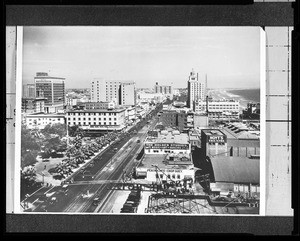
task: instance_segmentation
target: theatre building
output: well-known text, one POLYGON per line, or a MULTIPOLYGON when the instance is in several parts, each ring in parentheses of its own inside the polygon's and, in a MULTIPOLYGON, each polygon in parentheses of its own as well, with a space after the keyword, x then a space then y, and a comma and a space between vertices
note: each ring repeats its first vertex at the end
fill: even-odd
POLYGON ((203 151, 203 155, 211 157, 214 156, 228 156, 227 143, 227 137, 223 132, 218 129, 202 129, 201 132, 201 147, 203 151))
POLYGON ((136 168, 136 176, 139 178, 144 178, 149 181, 153 182, 168 181, 172 180, 175 181, 190 179, 194 181, 194 167, 191 154, 191 147, 189 142, 189 138, 187 134, 181 134, 177 131, 172 131, 170 132, 166 131, 162 131, 156 136, 152 135, 152 136, 149 135, 145 141, 144 145, 145 153, 139 164, 136 168))

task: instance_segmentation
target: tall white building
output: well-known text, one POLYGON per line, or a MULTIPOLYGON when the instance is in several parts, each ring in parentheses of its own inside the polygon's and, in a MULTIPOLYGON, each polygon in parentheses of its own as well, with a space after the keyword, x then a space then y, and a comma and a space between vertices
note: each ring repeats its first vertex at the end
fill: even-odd
POLYGON ((119 104, 122 105, 136 105, 136 94, 135 83, 133 82, 122 82, 121 84, 120 82, 119 100, 119 104))
POLYGON ((131 81, 124 81, 124 82, 116 80, 107 80, 100 78, 94 78, 91 82, 91 102, 109 102, 113 101, 115 104, 126 105, 135 105, 135 83, 131 81))
POLYGON ((188 81, 188 94, 187 107, 190 108, 194 109, 194 102, 200 99, 200 100, 204 100, 205 99, 206 91, 206 85, 205 81, 199 81, 198 74, 198 73, 196 74, 193 69, 190 73, 188 81))

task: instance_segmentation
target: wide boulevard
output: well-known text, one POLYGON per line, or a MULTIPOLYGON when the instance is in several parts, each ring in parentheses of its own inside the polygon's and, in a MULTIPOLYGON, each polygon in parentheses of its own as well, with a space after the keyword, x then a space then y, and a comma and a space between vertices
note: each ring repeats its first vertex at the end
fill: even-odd
POLYGON ((73 176, 71 181, 67 183, 67 190, 65 193, 63 185, 50 188, 44 188, 33 194, 26 200, 32 204, 32 212, 66 212, 70 213, 87 212, 101 212, 101 209, 113 191, 110 189, 111 183, 118 182, 131 175, 135 167, 138 163, 137 157, 143 148, 143 143, 147 136, 147 132, 155 127, 157 122, 156 111, 152 111, 149 115, 126 133, 121 134, 119 140, 115 141, 98 155, 88 164, 73 176), (93 205, 93 201, 95 197, 99 197, 100 202, 96 205, 93 205), (47 197, 43 199, 39 198, 42 195, 47 197), (52 202, 53 198, 57 200, 52 202))

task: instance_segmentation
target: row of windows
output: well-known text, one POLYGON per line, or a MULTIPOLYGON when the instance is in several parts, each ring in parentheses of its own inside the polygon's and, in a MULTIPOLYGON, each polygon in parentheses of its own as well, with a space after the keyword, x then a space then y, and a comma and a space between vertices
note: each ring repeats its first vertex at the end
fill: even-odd
POLYGON ((101 122, 95 123, 97 122, 82 122, 84 123, 78 122, 68 122, 68 125, 84 125, 84 126, 86 125, 117 125, 117 122, 113 122, 114 123, 112 124, 112 122, 108 122, 109 123, 107 124, 107 122, 102 122, 104 123, 102 124, 101 122))
MULTIPOLYGON (((57 121, 60 121, 62 119, 60 118, 52 118, 54 119, 48 118, 38 118, 39 122, 41 120, 57 121)), ((36 121, 36 118, 33 119, 29 118, 28 121, 36 121)))
MULTIPOLYGON (((91 118, 83 118, 83 120, 87 120, 85 119, 90 120, 91 120, 91 118)), ((110 120, 111 122, 112 118, 108 118, 109 122, 110 120)), ((116 121, 117 119, 118 118, 113 118, 113 120, 116 121)), ((69 118, 68 116, 68 120, 71 120, 70 116, 69 118)), ((76 119, 74 116, 73 120, 75 121, 76 119)), ((79 121, 82 119, 79 117, 78 120, 79 121)), ((106 118, 103 118, 104 121, 106 121, 106 118)), ((93 118, 93 120, 96 120, 96 118, 93 118)), ((101 117, 100 119, 97 119, 101 121, 101 117)))
MULTIPOLYGON (((167 176, 168 179, 172 179, 170 178, 175 179, 177 176, 177 179, 181 179, 181 178, 180 174, 175 175, 175 174, 170 175, 169 173, 167 176)), ((156 174, 156 178, 161 178, 162 179, 163 178, 163 174, 156 174)))
POLYGON ((112 116, 116 116, 116 113, 68 113, 68 115, 79 116, 90 116, 94 115, 92 116, 105 115, 112 116))

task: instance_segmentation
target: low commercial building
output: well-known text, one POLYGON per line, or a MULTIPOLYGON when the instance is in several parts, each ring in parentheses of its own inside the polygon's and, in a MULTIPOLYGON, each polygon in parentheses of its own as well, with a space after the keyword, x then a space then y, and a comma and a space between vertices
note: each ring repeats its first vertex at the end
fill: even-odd
POLYGON ((65 115, 63 114, 54 114, 36 113, 32 113, 34 114, 29 114, 26 116, 25 117, 25 121, 27 128, 32 129, 44 129, 46 125, 50 124, 51 125, 59 123, 60 124, 65 124, 65 115))
POLYGON ((227 138, 227 147, 229 152, 230 150, 230 155, 233 156, 245 157, 258 156, 260 155, 260 131, 258 126, 251 123, 247 124, 238 122, 234 123, 226 123, 222 128, 222 132, 226 134, 227 138))
POLYGON ((230 154, 228 154, 227 143, 227 137, 223 132, 218 129, 205 129, 201 130, 201 146, 202 152, 204 156, 203 159, 207 156, 211 157, 215 156, 219 156, 221 155, 226 156, 230 154))
POLYGON ((159 121, 166 127, 170 127, 178 129, 181 133, 186 126, 187 118, 187 117, 186 113, 173 110, 168 110, 162 112, 159 118, 159 121))
POLYGON ((181 154, 188 154, 188 156, 191 152, 191 147, 188 134, 184 133, 179 133, 179 131, 175 131, 169 132, 165 130, 162 130, 158 135, 157 137, 148 136, 144 142, 145 154, 164 154, 168 153, 181 154))
POLYGON ((162 131, 156 135, 148 135, 144 143, 145 154, 141 160, 140 164, 136 168, 136 173, 137 177, 144 178, 149 181, 155 182, 166 181, 171 181, 169 180, 177 181, 185 179, 192 179, 194 182, 194 167, 191 152, 191 148, 188 135, 184 133, 180 134, 179 131, 174 131, 170 132, 166 131, 162 131))
POLYGON ((195 112, 198 113, 206 113, 208 114, 208 118, 214 120, 232 120, 237 119, 239 118, 240 110, 240 105, 238 101, 234 100, 225 100, 227 99, 215 100, 211 99, 207 100, 199 99, 195 104, 195 112))
POLYGON ((138 99, 138 102, 141 102, 156 103, 154 104, 159 103, 163 102, 163 101, 165 98, 163 94, 161 93, 149 93, 139 92, 137 95, 138 99))
POLYGON ((25 113, 41 113, 45 111, 45 98, 39 98, 32 97, 34 98, 29 97, 27 98, 22 98, 22 112, 25 113))
POLYGON ((140 178, 144 178, 148 181, 155 182, 168 181, 172 180, 173 181, 178 181, 186 179, 190 179, 194 181, 194 166, 192 161, 190 155, 178 154, 179 155, 169 154, 155 154, 149 155, 149 154, 144 156, 140 164, 136 168, 136 175, 140 178))
POLYGON ((115 107, 115 103, 113 102, 103 101, 99 101, 101 102, 83 102, 79 103, 79 107, 80 105, 83 109, 87 110, 94 109, 114 109, 115 107))
POLYGON ((84 130, 101 130, 106 131, 121 130, 125 128, 125 109, 123 108, 121 109, 111 109, 113 110, 105 109, 80 110, 68 111, 66 116, 67 120, 67 125, 70 126, 78 125, 84 130))
POLYGON ((208 117, 206 114, 199 114, 195 113, 194 116, 193 120, 194 124, 194 128, 197 129, 204 128, 208 128, 209 124, 208 117))
POLYGON ((231 191, 235 196, 239 194, 246 195, 246 197, 252 197, 254 196, 259 197, 260 191, 260 163, 259 159, 252 159, 245 157, 219 157, 221 156, 211 158, 212 170, 210 174, 210 187, 211 191, 217 194, 222 194, 226 195, 231 191))

